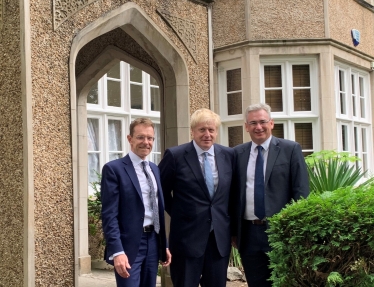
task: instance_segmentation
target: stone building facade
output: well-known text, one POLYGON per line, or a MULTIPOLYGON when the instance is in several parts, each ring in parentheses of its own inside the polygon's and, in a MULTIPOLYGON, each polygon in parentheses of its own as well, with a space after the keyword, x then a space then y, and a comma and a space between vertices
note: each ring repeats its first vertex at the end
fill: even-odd
POLYGON ((0 0, 0 211, 0 286, 78 286, 78 275, 89 271, 91 260, 88 251, 87 196, 87 95, 92 84, 109 71, 115 61, 123 60, 147 72, 160 82, 161 96, 161 140, 163 148, 189 141, 189 115, 199 107, 208 107, 220 114, 223 122, 219 139, 222 144, 233 146, 249 139, 244 130, 242 112, 248 104, 267 101, 272 105, 277 135, 299 141, 305 154, 324 149, 347 151, 362 158, 360 167, 373 171, 373 119, 374 9, 370 1, 358 0, 158 0, 18 0, 0 0), (359 43, 353 42, 352 35, 359 35, 359 43))

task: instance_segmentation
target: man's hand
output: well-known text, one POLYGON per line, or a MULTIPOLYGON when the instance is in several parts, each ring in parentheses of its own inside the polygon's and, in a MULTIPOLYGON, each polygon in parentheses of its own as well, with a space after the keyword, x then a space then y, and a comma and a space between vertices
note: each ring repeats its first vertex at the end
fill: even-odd
POLYGON ((130 275, 127 270, 127 269, 131 269, 131 267, 129 264, 128 259, 126 254, 121 254, 115 257, 114 258, 114 266, 117 272, 120 276, 124 278, 128 278, 130 275))
POLYGON ((231 239, 231 245, 236 248, 238 248, 237 245, 237 237, 236 236, 232 236, 231 239))
POLYGON ((166 260, 165 262, 161 262, 162 266, 165 267, 169 265, 170 265, 171 261, 171 258, 172 256, 168 248, 166 248, 166 260))

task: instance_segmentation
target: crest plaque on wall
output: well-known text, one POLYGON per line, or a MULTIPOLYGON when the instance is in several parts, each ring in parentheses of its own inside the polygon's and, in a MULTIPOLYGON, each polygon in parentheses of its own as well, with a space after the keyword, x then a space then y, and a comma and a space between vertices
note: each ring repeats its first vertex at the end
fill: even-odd
POLYGON ((190 20, 184 19, 176 15, 170 13, 170 12, 163 9, 157 9, 157 11, 161 16, 170 26, 174 31, 188 50, 195 62, 197 62, 197 40, 196 23, 190 20))
POLYGON ((96 1, 97 0, 53 0, 53 20, 54 30, 55 30, 65 21, 78 11, 89 4, 96 1))

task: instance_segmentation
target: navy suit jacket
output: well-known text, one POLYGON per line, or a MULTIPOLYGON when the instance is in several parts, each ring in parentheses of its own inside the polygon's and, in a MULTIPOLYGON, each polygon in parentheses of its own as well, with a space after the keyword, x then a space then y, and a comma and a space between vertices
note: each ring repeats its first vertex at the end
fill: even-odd
POLYGON ((199 257, 204 254, 210 232, 211 224, 213 224, 218 250, 222 257, 230 254, 230 237, 229 196, 234 164, 234 154, 233 149, 216 144, 214 144, 216 166, 217 166, 219 179, 217 188, 213 198, 211 200, 204 178, 196 150, 192 142, 165 150, 163 158, 159 165, 165 201, 165 209, 171 217, 169 243, 172 254, 178 254, 189 257, 199 257))
MULTIPOLYGON (((109 264, 113 264, 113 260, 109 260, 109 257, 118 252, 123 251, 127 254, 130 266, 134 261, 138 252, 139 246, 143 231, 143 226, 145 211, 140 185, 133 165, 129 155, 124 156, 126 157, 111 161, 104 165, 102 172, 101 190, 102 212, 102 224, 106 242, 105 255, 105 259, 109 264)), ((164 203, 161 184, 160 183, 160 176, 158 167, 154 163, 149 162, 150 167, 156 179, 158 191, 158 202, 160 226, 159 239, 159 248, 160 260, 166 261, 166 240, 164 214, 164 203)))
MULTIPOLYGON (((269 148, 265 176, 265 209, 266 217, 270 217, 278 212, 293 200, 299 200, 301 197, 306 198, 309 194, 309 182, 307 169, 300 145, 296 142, 278 138, 272 136, 269 148)), ((234 148, 236 159, 236 169, 232 195, 236 199, 232 200, 233 205, 231 207, 233 220, 232 224, 233 234, 237 236, 239 249, 240 249, 241 229, 242 220, 244 216, 246 201, 246 191, 247 169, 252 142, 248 142, 237 146, 234 148)))

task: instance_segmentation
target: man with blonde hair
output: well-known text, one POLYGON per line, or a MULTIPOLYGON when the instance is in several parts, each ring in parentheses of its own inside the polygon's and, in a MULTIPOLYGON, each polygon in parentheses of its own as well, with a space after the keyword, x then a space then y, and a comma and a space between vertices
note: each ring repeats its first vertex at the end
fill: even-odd
POLYGON ((190 122, 192 141, 166 150, 163 158, 159 165, 161 176, 161 181, 165 202, 165 209, 171 217, 169 243, 171 252, 173 256, 173 262, 170 266, 172 280, 175 287, 198 287, 199 283, 203 287, 222 287, 226 286, 227 269, 230 252, 230 217, 228 212, 230 187, 234 163, 234 154, 232 149, 215 143, 217 132, 221 122, 218 115, 207 109, 199 109, 192 114, 190 122))

